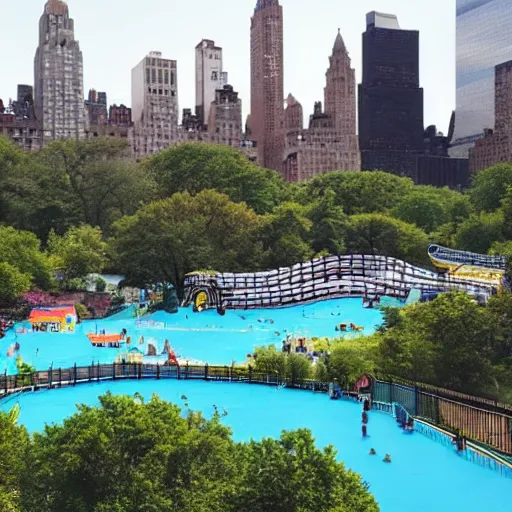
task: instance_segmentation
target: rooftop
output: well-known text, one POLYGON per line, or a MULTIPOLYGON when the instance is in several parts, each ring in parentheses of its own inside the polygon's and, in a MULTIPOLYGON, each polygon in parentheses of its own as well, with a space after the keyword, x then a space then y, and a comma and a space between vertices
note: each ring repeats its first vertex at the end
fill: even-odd
POLYGON ((68 7, 66 3, 62 0, 48 0, 46 7, 46 13, 61 16, 68 14, 68 7))
POLYGON ((337 34, 333 48, 333 53, 340 52, 345 52, 346 50, 344 42, 339 28, 338 29, 338 34, 337 34))
POLYGON ((255 12, 274 6, 279 6, 279 1, 277 0, 257 0, 256 9, 255 7, 255 12))
POLYGON ((389 14, 372 11, 366 15, 367 28, 371 27, 387 29, 400 30, 400 27, 398 21, 397 16, 393 14, 389 14))

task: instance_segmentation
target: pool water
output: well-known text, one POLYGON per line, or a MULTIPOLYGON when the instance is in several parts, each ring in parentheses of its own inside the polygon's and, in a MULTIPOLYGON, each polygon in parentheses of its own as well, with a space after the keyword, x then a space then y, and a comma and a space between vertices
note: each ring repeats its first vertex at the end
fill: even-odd
MULTIPOLYGON (((167 338, 179 357, 211 364, 228 365, 245 360, 247 354, 252 353, 257 346, 275 344, 279 347, 287 335, 314 337, 336 336, 335 326, 341 323, 353 323, 364 328, 361 334, 371 334, 382 321, 382 312, 377 309, 366 309, 362 307, 362 299, 337 299, 280 309, 238 310, 229 310, 221 317, 214 309, 194 314, 190 308, 182 308, 175 314, 159 312, 140 318, 139 323, 133 315, 135 309, 131 308, 104 320, 86 321, 79 325, 74 333, 32 333, 29 323, 17 325, 26 329, 27 334, 16 334, 14 330, 9 331, 4 339, 0 340, 0 371, 7 370, 9 374, 16 373, 15 357, 6 357, 9 346, 16 341, 20 344, 20 354, 25 362, 34 366, 39 370, 70 367, 74 365, 83 366, 95 363, 111 363, 120 352, 119 348, 94 348, 87 337, 86 333, 98 333, 103 329, 108 334, 118 334, 124 327, 132 341, 131 347, 136 346, 147 354, 147 343, 153 343, 160 354, 167 338), (139 346, 139 339, 144 336, 144 344, 139 346)), ((344 336, 354 336, 347 332, 344 336)))
POLYGON ((186 395, 189 408, 202 411, 207 417, 213 414, 213 404, 229 413, 222 421, 232 427, 235 440, 244 441, 266 437, 278 437, 281 431, 302 428, 311 428, 319 446, 332 444, 338 449, 338 457, 350 468, 361 474, 378 501, 383 512, 479 512, 483 511, 508 512, 512 510, 510 498, 512 481, 462 458, 452 449, 434 442, 418 433, 406 434, 398 428, 390 415, 374 411, 369 413, 368 439, 361 438, 361 404, 353 402, 332 401, 324 394, 253 385, 197 381, 150 380, 101 383, 25 394, 12 397, 0 404, 1 409, 8 411, 18 400, 21 406, 20 421, 32 432, 41 431, 45 423, 60 422, 76 411, 75 403, 94 405, 98 403, 97 397, 109 390, 117 394, 132 394, 139 392, 148 399, 154 392, 164 399, 182 405, 181 395, 186 395), (386 453, 390 454, 393 463, 387 465, 382 460, 386 453), (375 448, 377 455, 369 456, 369 448, 375 448))

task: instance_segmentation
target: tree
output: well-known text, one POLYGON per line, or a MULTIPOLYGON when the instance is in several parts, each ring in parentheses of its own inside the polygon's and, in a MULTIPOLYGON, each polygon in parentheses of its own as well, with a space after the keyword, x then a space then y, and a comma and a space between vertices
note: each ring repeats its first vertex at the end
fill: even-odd
POLYGON ((26 452, 29 446, 29 437, 25 428, 16 424, 11 415, 2 412, 0 415, 0 466, 2 469, 0 479, 0 505, 5 512, 20 512, 20 488, 22 484, 21 476, 26 462, 26 452))
POLYGON ((20 168, 22 168, 28 158, 19 147, 5 137, 0 137, 0 222, 5 221, 9 213, 9 209, 8 202, 6 197, 7 185, 8 180, 13 176, 16 175, 20 168))
POLYGON ((261 236, 266 252, 266 266, 269 268, 275 268, 291 266, 297 263, 305 261, 313 257, 314 252, 309 242, 312 225, 311 221, 306 217, 306 212, 304 208, 296 203, 290 203, 286 202, 276 207, 272 213, 264 216, 261 231, 261 236))
POLYGON ((397 201, 413 188, 413 182, 408 178, 403 178, 384 172, 377 171, 373 172, 361 172, 357 171, 343 172, 338 171, 319 175, 304 183, 299 190, 297 201, 303 204, 324 197, 326 190, 331 189, 335 195, 335 204, 342 207, 344 212, 348 215, 367 213, 384 212, 393 207, 397 201))
POLYGON ((472 187, 470 190, 470 196, 476 210, 479 211, 492 212, 500 207, 501 202, 507 193, 507 187, 512 186, 512 164, 508 163, 501 163, 487 169, 476 174, 473 180, 472 187))
POLYGON ((82 222, 98 227, 108 232, 111 224, 122 216, 133 214, 139 206, 153 197, 156 191, 154 182, 143 167, 130 161, 125 140, 110 138, 99 138, 94 140, 79 141, 65 140, 52 142, 44 150, 41 158, 44 164, 54 169, 54 173, 65 176, 76 209, 82 222))
POLYGON ((141 397, 113 396, 108 394, 100 397, 100 408, 79 406, 79 412, 59 425, 47 426, 43 434, 35 434, 25 467, 21 498, 23 510, 37 510, 42 512, 131 511, 141 510, 197 512, 253 512, 273 510, 277 512, 290 510, 335 512, 342 510, 349 512, 378 511, 378 506, 359 476, 336 461, 336 451, 331 447, 318 450, 310 431, 283 432, 279 440, 266 439, 260 442, 235 443, 228 428, 221 423, 222 415, 214 405, 214 416, 208 421, 201 414, 190 411, 182 416, 180 408, 154 397, 147 402, 141 397))
POLYGON ((459 225, 454 237, 454 241, 457 248, 463 250, 477 253, 486 254, 489 250, 494 242, 498 242, 503 240, 502 230, 503 220, 501 212, 489 213, 482 212, 478 215, 474 214, 459 225))
POLYGON ((401 259, 413 264, 425 264, 428 260, 427 256, 428 238, 424 232, 415 226, 381 214, 363 214, 350 217, 347 232, 347 252, 355 254, 382 255, 401 259))
POLYGON ((7 262, 0 262, 0 303, 9 304, 17 298, 24 292, 28 291, 30 288, 32 279, 30 275, 23 273, 16 267, 7 262))
POLYGON ((316 254, 326 250, 330 254, 342 254, 345 248, 345 240, 347 219, 341 207, 335 205, 335 194, 331 189, 327 189, 322 197, 315 200, 307 209, 307 216, 312 223, 310 234, 312 247, 316 254))
POLYGON ((244 202, 257 213, 263 213, 270 212, 282 200, 286 193, 286 183, 276 172, 258 167, 250 162, 241 151, 225 146, 200 143, 187 143, 173 146, 149 158, 144 164, 145 169, 154 177, 160 188, 161 194, 166 197, 178 192, 187 192, 193 195, 207 189, 212 189, 225 194, 234 202, 244 202))
POLYGON ((433 302, 419 304, 405 308, 399 312, 400 318, 383 336, 379 346, 381 370, 388 373, 469 393, 481 393, 490 390, 492 372, 490 361, 494 339, 495 327, 486 309, 479 306, 465 293, 448 293, 439 295, 433 302))
POLYGON ((111 248, 117 270, 124 274, 128 282, 138 286, 161 284, 165 286, 172 283, 181 294, 185 274, 194 270, 205 269, 220 271, 230 271, 257 270, 261 262, 262 248, 258 240, 260 229, 261 219, 243 203, 239 204, 231 202, 227 196, 214 191, 205 190, 192 197, 189 193, 175 193, 171 198, 153 203, 143 207, 133 216, 123 218, 115 224, 115 236, 112 240, 111 248))
POLYGON ((430 233, 435 230, 440 226, 449 222, 459 222, 468 217, 471 211, 471 205, 468 197, 447 188, 438 188, 427 186, 416 186, 406 192, 403 197, 399 199, 391 211, 391 215, 399 219, 409 223, 414 224, 428 233, 430 233))
POLYGON ((282 351, 277 349, 273 344, 269 346, 257 347, 253 356, 254 368, 256 371, 265 373, 270 375, 275 374, 281 378, 285 377, 286 371, 286 356, 282 351))
POLYGON ((48 240, 48 250, 49 254, 53 260, 55 268, 62 269, 65 280, 85 278, 89 273, 100 273, 103 269, 106 263, 107 244, 102 240, 102 234, 100 229, 85 225, 69 229, 64 236, 58 237, 52 230, 48 240))
POLYGON ((40 251, 40 242, 34 234, 26 231, 18 231, 11 227, 4 227, 0 226, 0 261, 6 262, 15 267, 22 273, 30 276, 34 285, 44 290, 51 289, 54 285, 54 278, 51 267, 50 262, 45 254, 40 251))

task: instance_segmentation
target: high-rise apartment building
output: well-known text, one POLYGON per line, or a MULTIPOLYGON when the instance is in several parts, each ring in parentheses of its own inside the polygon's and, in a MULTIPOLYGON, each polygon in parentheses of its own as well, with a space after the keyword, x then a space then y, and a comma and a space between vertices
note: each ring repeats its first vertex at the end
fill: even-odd
POLYGON ((39 44, 35 57, 35 104, 36 116, 41 129, 44 143, 52 140, 64 138, 80 139, 85 137, 86 125, 86 117, 84 105, 83 78, 83 60, 79 45, 74 33, 74 21, 69 16, 68 6, 61 0, 49 0, 46 4, 39 23, 39 44))
POLYGON ((176 61, 163 58, 161 52, 150 52, 132 71, 132 116, 134 124, 135 138, 135 155, 140 156, 149 155, 160 151, 178 140, 178 104, 177 65, 176 61))
POLYGON ((240 148, 242 135, 242 103, 237 93, 231 85, 226 85, 222 88, 215 91, 215 99, 211 105, 208 123, 209 139, 211 143, 221 144, 237 148, 240 148))
POLYGON ((469 150, 477 140, 483 137, 484 130, 495 129, 495 65, 512 60, 512 5, 510 0, 457 0, 456 5, 457 13, 456 24, 456 111, 454 140, 450 152, 453 156, 467 156, 469 150))
POLYGON ((495 111, 494 130, 486 130, 484 138, 476 141, 474 147, 469 149, 469 160, 470 172, 475 173, 499 163, 508 162, 512 161, 512 60, 495 66, 495 73, 494 88, 495 96, 495 111))
POLYGON ((215 41, 204 39, 196 46, 196 112, 200 125, 207 125, 209 118, 211 104, 216 98, 216 91, 222 89, 228 82, 228 73, 223 71, 223 57, 222 48, 215 45, 215 41))
POLYGON ((361 153, 361 170, 382 170, 409 177, 414 173, 417 153, 424 151, 423 100, 423 90, 419 85, 419 31, 401 29, 395 15, 372 12, 367 15, 367 28, 363 36, 363 73, 362 82, 359 86, 359 142, 361 153))
POLYGON ((281 170, 284 151, 284 107, 283 74, 284 70, 283 59, 283 11, 278 0, 258 0, 251 22, 251 113, 250 128, 251 138, 256 141, 260 165, 277 171, 281 170))
POLYGON ((355 73, 339 29, 329 61, 329 67, 326 73, 326 85, 324 89, 325 110, 322 110, 322 102, 316 102, 313 114, 310 118, 309 129, 302 130, 302 107, 300 107, 300 123, 298 113, 298 104, 294 98, 289 96, 285 113, 285 123, 287 129, 285 152, 283 156, 283 170, 285 178, 290 181, 301 181, 322 173, 333 171, 360 170, 360 157, 356 129, 356 112, 355 73))

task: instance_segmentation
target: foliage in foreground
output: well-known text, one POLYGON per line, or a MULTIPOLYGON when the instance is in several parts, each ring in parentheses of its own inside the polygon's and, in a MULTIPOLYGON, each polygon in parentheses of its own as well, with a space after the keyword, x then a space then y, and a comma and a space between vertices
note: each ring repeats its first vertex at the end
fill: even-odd
POLYGON ((114 396, 108 394, 100 397, 100 407, 79 406, 79 412, 59 425, 47 426, 44 432, 29 438, 24 428, 14 426, 5 414, 0 414, 0 465, 4 468, 0 482, 0 502, 6 511, 71 512, 129 512, 144 511, 165 512, 176 510, 183 512, 286 512, 378 512, 378 506, 359 476, 336 461, 336 451, 331 447, 317 449, 310 431, 283 432, 280 438, 240 443, 233 441, 230 430, 221 423, 221 415, 215 410, 211 420, 207 420, 199 413, 188 411, 184 417, 179 408, 154 396, 146 403, 142 397, 114 396))

